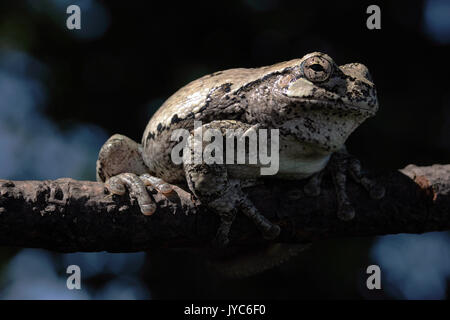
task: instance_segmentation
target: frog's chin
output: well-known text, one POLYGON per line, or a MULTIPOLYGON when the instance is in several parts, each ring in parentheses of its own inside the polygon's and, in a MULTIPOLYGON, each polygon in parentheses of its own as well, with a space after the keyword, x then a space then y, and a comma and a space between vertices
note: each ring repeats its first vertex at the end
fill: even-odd
POLYGON ((286 121, 280 128, 282 134, 291 136, 301 143, 313 147, 318 151, 325 153, 329 153, 334 152, 342 148, 348 137, 360 123, 356 121, 352 121, 348 119, 334 119, 330 120, 325 118, 299 118, 286 121))
POLYGON ((339 100, 326 100, 318 98, 291 97, 293 104, 294 108, 300 109, 306 112, 309 111, 314 111, 323 110, 322 112, 334 113, 338 112, 345 116, 364 117, 366 118, 373 117, 376 113, 378 109, 378 106, 374 107, 370 107, 362 103, 358 104, 345 103, 341 97, 339 100))
POLYGON ((327 155, 339 150, 344 146, 345 140, 344 143, 336 142, 330 142, 325 140, 327 139, 321 139, 321 137, 317 138, 311 138, 308 136, 301 133, 294 133, 294 136, 297 141, 302 144, 306 146, 309 146, 310 149, 313 149, 318 153, 325 155, 327 155))

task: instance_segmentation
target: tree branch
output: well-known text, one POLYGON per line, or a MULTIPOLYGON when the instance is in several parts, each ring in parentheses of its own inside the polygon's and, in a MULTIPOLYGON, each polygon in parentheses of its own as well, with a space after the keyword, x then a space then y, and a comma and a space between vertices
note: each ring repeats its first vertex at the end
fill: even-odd
MULTIPOLYGON (((99 251, 124 252, 145 250, 154 247, 207 247, 214 236, 219 222, 218 217, 192 198, 189 193, 178 187, 168 198, 150 189, 158 205, 158 210, 152 217, 142 215, 135 201, 129 201, 127 195, 119 196, 107 194, 102 183, 64 178, 52 181, 14 181, 0 180, 0 246, 36 247, 65 252, 82 251, 99 251)), ((262 213, 282 227, 281 236, 275 241, 302 243, 325 238, 347 236, 368 236, 398 233, 420 233, 432 231, 450 230, 450 165, 435 165, 428 167, 418 167, 411 165, 402 170, 388 173, 377 177, 377 181, 386 187, 386 196, 381 200, 371 200, 364 189, 353 183, 348 183, 348 192, 356 210, 356 217, 351 221, 342 221, 337 218, 335 194, 331 181, 325 179, 321 195, 315 199, 305 196, 302 190, 305 181, 266 181, 262 184, 247 189, 249 196, 262 213)), ((265 241, 250 221, 240 213, 233 225, 231 233, 231 246, 257 244, 265 241)))

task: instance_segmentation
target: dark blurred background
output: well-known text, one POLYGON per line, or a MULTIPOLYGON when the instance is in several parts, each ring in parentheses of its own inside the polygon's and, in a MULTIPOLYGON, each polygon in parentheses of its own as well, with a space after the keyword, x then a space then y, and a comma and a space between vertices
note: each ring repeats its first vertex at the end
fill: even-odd
MULTIPOLYGON (((393 2, 368 1, 350 2, 255 0, 192 2, 147 1, 51 0, 0 1, 0 179, 51 179, 62 177, 94 180, 97 151, 112 133, 121 133, 139 141, 148 120, 162 102, 183 85, 207 73, 235 67, 257 67, 302 56, 313 51, 327 52, 338 64, 361 62, 369 67, 378 89, 380 110, 376 117, 365 122, 348 140, 348 148, 370 169, 376 171, 398 169, 410 164, 450 163, 450 94, 449 90, 450 54, 450 0, 436 0, 393 2), (68 30, 66 9, 71 3, 81 7, 81 30, 68 30), (381 9, 381 30, 368 30, 366 7, 376 3, 381 9)), ((208 268, 202 259, 186 252, 157 250, 153 252, 124 254, 96 253, 60 254, 34 249, 0 248, 0 299, 50 299, 243 298, 448 299, 450 294, 450 233, 441 232, 418 235, 395 235, 373 238, 336 239, 315 243, 310 250, 278 268, 245 280, 229 280, 218 275, 208 268), (366 290, 366 267, 371 264, 379 264, 382 274, 382 290, 366 290), (66 288, 66 267, 71 264, 80 265, 82 272, 82 289, 70 291, 66 288)))

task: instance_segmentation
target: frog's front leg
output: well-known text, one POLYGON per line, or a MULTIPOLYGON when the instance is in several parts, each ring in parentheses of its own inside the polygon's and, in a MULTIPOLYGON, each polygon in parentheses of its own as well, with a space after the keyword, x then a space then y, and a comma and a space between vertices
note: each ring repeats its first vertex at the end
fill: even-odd
POLYGON ((150 196, 147 191, 146 186, 152 186, 159 191, 163 193, 168 193, 172 191, 172 187, 160 179, 152 176, 148 172, 148 168, 144 163, 141 154, 141 148, 139 144, 126 136, 115 134, 107 140, 100 150, 97 162, 97 181, 104 182, 106 187, 111 193, 121 195, 125 194, 127 189, 131 197, 136 199, 143 214, 150 215, 154 213, 156 209, 156 205, 150 196))
POLYGON ((226 165, 209 164, 187 164, 185 167, 186 176, 189 187, 196 197, 209 208, 217 213, 220 218, 220 224, 216 235, 215 242, 218 246, 222 247, 227 245, 229 241, 229 233, 237 212, 240 211, 250 218, 266 239, 274 239, 279 235, 280 231, 279 226, 272 223, 260 213, 241 188, 241 182, 237 179, 229 179, 227 173, 226 165))
POLYGON ((378 185, 372 180, 362 173, 360 161, 348 153, 345 147, 344 147, 332 155, 326 168, 312 176, 307 183, 304 188, 305 193, 310 196, 318 196, 320 193, 320 185, 325 172, 330 172, 332 176, 335 188, 337 198, 338 210, 337 214, 340 219, 345 220, 349 220, 353 219, 355 215, 355 211, 348 198, 346 190, 346 186, 347 174, 350 174, 354 181, 363 186, 368 191, 371 198, 374 199, 380 199, 384 197, 385 193, 384 187, 378 185))
MULTIPOLYGON (((241 180, 229 177, 227 164, 207 163, 203 160, 200 164, 194 161, 194 148, 195 135, 193 132, 188 140, 187 147, 188 152, 183 155, 183 165, 186 178, 189 188, 200 201, 220 216, 220 224, 216 234, 215 244, 221 247, 227 246, 229 239, 229 235, 232 224, 238 211, 243 213, 250 218, 262 234, 264 238, 269 240, 277 237, 280 232, 280 227, 274 224, 261 214, 244 192, 241 187, 241 180)), ((213 121, 212 123, 206 124, 195 130, 204 130, 220 128, 224 136, 227 128, 235 129, 236 122, 222 121, 213 121)))

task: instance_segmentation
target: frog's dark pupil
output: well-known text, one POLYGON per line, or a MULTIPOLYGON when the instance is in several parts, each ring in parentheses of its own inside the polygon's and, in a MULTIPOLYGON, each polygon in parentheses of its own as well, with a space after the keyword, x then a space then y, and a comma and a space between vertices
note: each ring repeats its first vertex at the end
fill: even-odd
POLYGON ((313 70, 317 72, 324 71, 324 69, 322 65, 315 63, 317 64, 313 64, 309 67, 313 70))

